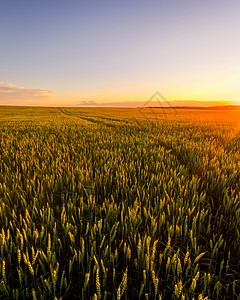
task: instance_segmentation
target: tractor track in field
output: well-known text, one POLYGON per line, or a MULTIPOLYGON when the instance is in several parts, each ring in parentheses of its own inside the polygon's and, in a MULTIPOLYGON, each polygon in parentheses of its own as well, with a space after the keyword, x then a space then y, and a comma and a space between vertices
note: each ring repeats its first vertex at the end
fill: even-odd
POLYGON ((127 121, 122 120, 118 119, 105 117, 98 117, 97 119, 89 117, 83 116, 79 116, 72 113, 59 107, 57 107, 58 111, 63 114, 69 117, 77 118, 79 119, 88 121, 94 124, 100 124, 104 125, 108 127, 115 127, 123 124, 113 124, 107 123, 103 120, 107 120, 115 122, 124 123, 130 123, 127 121))

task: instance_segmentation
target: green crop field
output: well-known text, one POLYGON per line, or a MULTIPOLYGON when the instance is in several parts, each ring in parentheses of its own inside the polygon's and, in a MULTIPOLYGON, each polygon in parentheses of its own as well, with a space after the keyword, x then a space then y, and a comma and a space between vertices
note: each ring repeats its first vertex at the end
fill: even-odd
POLYGON ((0 107, 0 299, 97 299, 129 300, 134 299, 240 299, 240 111, 227 111, 187 109, 164 109, 62 108, 0 107))

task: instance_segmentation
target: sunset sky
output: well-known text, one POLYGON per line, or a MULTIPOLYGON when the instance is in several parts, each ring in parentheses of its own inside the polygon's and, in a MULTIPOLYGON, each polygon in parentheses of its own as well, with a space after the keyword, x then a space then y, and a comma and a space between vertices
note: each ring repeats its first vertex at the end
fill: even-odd
POLYGON ((231 103, 240 104, 240 0, 204 0, 174 0, 157 1, 125 0, 118 1, 110 0, 88 0, 84 1, 74 0, 54 0, 48 1, 13 0, 9 1, 1 1, 0 18, 1 33, 0 62, 0 104, 8 105, 86 105, 105 104, 118 105, 146 102, 153 93, 158 91, 169 101, 178 100, 173 103, 195 103, 188 100, 198 100, 198 104, 202 101, 215 101, 228 100, 222 104, 231 103))

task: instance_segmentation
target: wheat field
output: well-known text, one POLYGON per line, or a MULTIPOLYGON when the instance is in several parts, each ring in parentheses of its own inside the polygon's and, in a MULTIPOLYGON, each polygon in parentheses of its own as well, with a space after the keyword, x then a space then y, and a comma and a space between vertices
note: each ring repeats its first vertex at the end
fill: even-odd
POLYGON ((205 109, 115 108, 76 108, 0 107, 0 284, 0 299, 97 299, 131 299, 187 299, 240 299, 240 111, 226 111, 205 109))

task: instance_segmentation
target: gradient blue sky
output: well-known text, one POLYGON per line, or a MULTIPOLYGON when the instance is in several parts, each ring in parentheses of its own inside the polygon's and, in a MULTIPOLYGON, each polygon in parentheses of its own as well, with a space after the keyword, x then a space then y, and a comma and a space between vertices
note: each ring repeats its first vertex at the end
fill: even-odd
POLYGON ((224 99, 235 100, 240 104, 240 1, 204 0, 200 1, 174 0, 159 1, 123 0, 119 1, 93 0, 84 1, 66 0, 39 1, 29 0, 1 1, 0 18, 1 36, 0 59, 0 104, 78 105, 89 101, 98 103, 138 101, 145 101, 158 89, 168 100, 220 100, 224 99))

